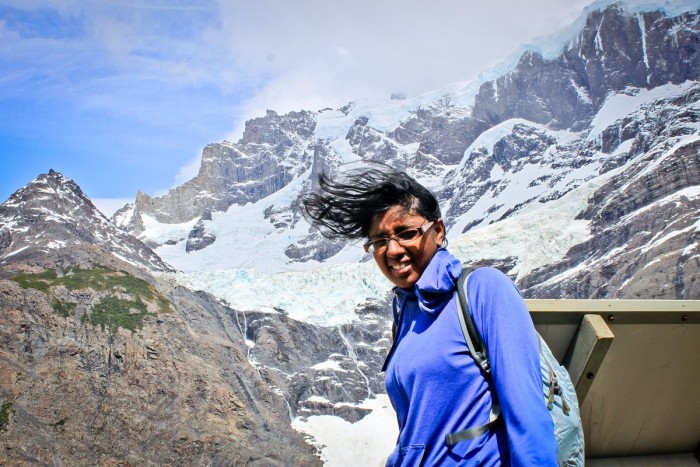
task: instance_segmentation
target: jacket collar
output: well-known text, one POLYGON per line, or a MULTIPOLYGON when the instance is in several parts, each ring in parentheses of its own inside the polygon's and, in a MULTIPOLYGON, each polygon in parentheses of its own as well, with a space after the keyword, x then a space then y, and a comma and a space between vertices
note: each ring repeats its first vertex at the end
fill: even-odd
POLYGON ((419 279, 413 287, 405 289, 395 288, 401 306, 406 299, 417 299, 419 307, 424 312, 433 314, 441 311, 452 296, 450 292, 454 290, 456 281, 462 270, 461 263, 444 248, 440 248, 435 254, 419 279))

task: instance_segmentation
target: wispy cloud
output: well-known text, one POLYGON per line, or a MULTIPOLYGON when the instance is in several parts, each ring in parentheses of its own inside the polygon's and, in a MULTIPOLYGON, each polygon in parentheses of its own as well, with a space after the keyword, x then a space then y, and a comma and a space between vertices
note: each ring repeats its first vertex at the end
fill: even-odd
POLYGON ((220 2, 221 27, 216 31, 228 57, 257 77, 264 77, 264 83, 248 102, 249 114, 260 114, 267 108, 283 111, 341 105, 357 98, 388 97, 391 93, 400 91, 411 95, 431 90, 453 82, 475 79, 482 70, 498 63, 534 37, 550 33, 571 23, 580 15, 586 1, 537 0, 526 2, 499 0, 487 2, 467 2, 459 0, 412 0, 333 2, 318 0, 287 2, 269 0, 243 6, 235 2, 220 2))
MULTIPOLYGON (((572 22, 581 12, 587 0, 494 0, 487 2, 456 0, 364 0, 342 1, 316 0, 142 0, 138 1, 72 0, 0 0, 0 117, 6 120, 11 109, 14 119, 0 131, 0 136, 23 141, 18 150, 37 151, 31 140, 41 135, 43 147, 55 147, 57 159, 70 147, 74 154, 88 154, 90 144, 108 167, 115 159, 149 161, 149 167, 161 167, 159 173, 142 176, 138 188, 152 193, 181 182, 184 175, 192 173, 192 156, 206 144, 226 138, 247 118, 262 115, 267 108, 280 112, 338 106, 359 98, 388 98, 392 92, 420 93, 458 81, 470 80, 514 51, 522 43, 557 30, 572 22)), ((113 184, 134 192, 138 177, 133 182, 113 184)), ((17 187, 0 187, 4 192, 17 187)))

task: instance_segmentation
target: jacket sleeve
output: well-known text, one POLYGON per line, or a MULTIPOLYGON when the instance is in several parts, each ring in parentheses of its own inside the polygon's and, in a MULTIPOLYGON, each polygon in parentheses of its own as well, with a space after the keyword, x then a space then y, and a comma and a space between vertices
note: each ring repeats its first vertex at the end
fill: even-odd
POLYGON ((474 271, 468 279, 468 301, 474 321, 488 350, 493 380, 507 432, 511 466, 557 466, 557 448, 552 420, 545 405, 539 359, 539 342, 531 317, 515 284, 504 274, 494 268, 481 268, 474 271))

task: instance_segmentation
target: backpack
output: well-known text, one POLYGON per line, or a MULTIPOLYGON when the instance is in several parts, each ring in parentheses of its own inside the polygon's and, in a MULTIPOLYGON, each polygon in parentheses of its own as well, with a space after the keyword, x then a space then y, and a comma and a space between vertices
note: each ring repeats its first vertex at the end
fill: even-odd
MULTIPOLYGON (((543 387, 543 393, 547 407, 554 423, 555 436, 558 447, 558 464, 563 467, 584 466, 584 436, 576 393, 570 377, 566 369, 558 363, 544 340, 537 333, 540 350, 540 365, 543 387)), ((457 282, 459 320, 469 349, 477 364, 483 369, 487 380, 492 381, 487 351, 472 319, 467 300, 467 279, 469 271, 465 267, 457 282)), ((500 420, 500 408, 495 397, 491 420, 483 425, 447 435, 445 441, 450 446, 458 442, 476 437, 489 431, 500 420)))

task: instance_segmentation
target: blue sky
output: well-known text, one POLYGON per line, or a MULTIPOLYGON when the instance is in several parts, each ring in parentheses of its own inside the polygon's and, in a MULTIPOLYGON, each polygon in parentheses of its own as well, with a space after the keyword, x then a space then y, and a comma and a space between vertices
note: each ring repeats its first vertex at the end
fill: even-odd
POLYGON ((493 0, 489 2, 462 0, 141 0, 0 0, 0 202, 43 172, 53 169, 76 181, 105 211, 114 199, 119 205, 134 198, 139 189, 155 197, 195 175, 202 148, 208 143, 239 139, 244 120, 261 115, 269 108, 281 113, 293 110, 339 107, 354 99, 389 97, 392 92, 421 93, 458 81, 475 79, 479 73, 510 56, 524 43, 564 28, 580 16, 587 1, 557 0, 493 0))

